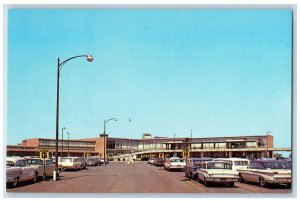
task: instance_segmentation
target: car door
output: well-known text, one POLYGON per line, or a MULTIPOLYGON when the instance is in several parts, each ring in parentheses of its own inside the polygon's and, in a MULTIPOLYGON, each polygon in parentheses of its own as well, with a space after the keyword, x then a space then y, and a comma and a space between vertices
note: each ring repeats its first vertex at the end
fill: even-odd
POLYGON ((45 160, 45 172, 47 176, 52 176, 53 174, 53 173, 55 166, 54 167, 53 162, 50 158, 50 160, 45 160))
POLYGON ((21 159, 16 162, 16 166, 19 166, 21 171, 21 175, 19 181, 26 181, 32 179, 33 179, 34 173, 33 174, 33 169, 28 166, 27 165, 26 161, 25 159, 21 159))

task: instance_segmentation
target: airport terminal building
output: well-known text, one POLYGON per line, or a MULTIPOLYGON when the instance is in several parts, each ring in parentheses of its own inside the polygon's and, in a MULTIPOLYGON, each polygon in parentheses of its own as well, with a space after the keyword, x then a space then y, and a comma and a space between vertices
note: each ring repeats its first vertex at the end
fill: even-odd
MULTIPOLYGON (((291 148, 274 148, 273 144, 274 140, 272 134, 249 136, 212 137, 194 138, 182 138, 154 137, 150 134, 143 134, 142 139, 114 138, 103 134, 96 138, 91 138, 72 140, 59 140, 58 145, 58 156, 98 156, 103 157, 105 152, 108 158, 113 159, 119 159, 128 156, 132 156, 137 160, 146 160, 152 157, 170 157, 174 156, 183 157, 186 155, 189 157, 210 157, 214 158, 225 157, 244 157, 249 158, 272 157, 275 151, 291 151, 291 148)), ((7 156, 38 156, 40 151, 48 151, 50 156, 55 156, 56 143, 56 139, 34 138, 23 140, 19 145, 7 145, 7 156)))

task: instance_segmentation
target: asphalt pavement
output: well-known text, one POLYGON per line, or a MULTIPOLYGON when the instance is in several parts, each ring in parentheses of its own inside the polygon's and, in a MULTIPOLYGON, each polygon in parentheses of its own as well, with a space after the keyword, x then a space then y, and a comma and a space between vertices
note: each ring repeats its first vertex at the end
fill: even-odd
POLYGON ((196 181, 191 180, 184 177, 184 172, 169 172, 160 167, 156 167, 145 162, 134 162, 133 165, 128 165, 123 162, 112 162, 105 166, 89 167, 85 170, 77 171, 66 171, 61 173, 60 181, 54 181, 50 179, 33 184, 27 183, 21 183, 18 187, 11 189, 6 189, 8 196, 13 196, 18 193, 74 193, 114 194, 118 193, 129 194, 127 193, 144 194, 150 194, 154 193, 159 194, 172 194, 173 197, 176 194, 188 194, 193 197, 197 197, 205 196, 205 194, 225 194, 229 193, 240 194, 239 196, 243 197, 243 194, 255 194, 276 193, 291 193, 291 190, 285 186, 278 186, 270 188, 263 188, 256 184, 236 183, 234 187, 230 187, 225 185, 217 185, 210 187, 206 187, 202 184, 196 181))

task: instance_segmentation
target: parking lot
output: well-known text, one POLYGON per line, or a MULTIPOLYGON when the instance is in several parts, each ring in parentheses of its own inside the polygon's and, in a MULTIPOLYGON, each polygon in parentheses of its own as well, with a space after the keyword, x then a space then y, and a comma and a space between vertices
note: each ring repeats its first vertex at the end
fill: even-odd
POLYGON ((231 187, 224 185, 214 185, 210 187, 205 187, 202 183, 185 178, 184 172, 170 172, 165 170, 161 167, 156 167, 145 162, 134 162, 133 165, 128 165, 124 162, 112 162, 105 166, 87 167, 88 168, 80 171, 66 171, 61 173, 60 181, 54 181, 51 178, 34 184, 28 183, 20 183, 17 188, 6 189, 9 196, 14 196, 15 192, 25 193, 30 192, 31 196, 35 193, 99 193, 103 194, 112 193, 176 193, 180 194, 187 193, 193 194, 193 196, 197 196, 197 194, 218 193, 280 193, 291 193, 291 189, 284 185, 280 185, 266 188, 262 188, 258 184, 250 183, 235 183, 235 187, 231 187))

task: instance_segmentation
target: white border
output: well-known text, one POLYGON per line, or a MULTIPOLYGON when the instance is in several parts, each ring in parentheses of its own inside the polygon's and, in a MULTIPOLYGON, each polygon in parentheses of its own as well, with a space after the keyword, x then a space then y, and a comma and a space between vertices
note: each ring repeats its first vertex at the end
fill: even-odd
MULTIPOLYGON (((136 0, 109 0, 111 1, 95 0, 75 1, 69 0, 1 0, 2 5, 0 15, 3 16, 1 23, 3 31, 1 33, 1 42, 3 49, 1 49, 1 59, 4 68, 6 65, 3 60, 6 56, 5 48, 6 46, 6 36, 4 27, 6 20, 4 15, 5 13, 5 6, 10 7, 37 8, 90 8, 101 7, 114 8, 112 7, 121 8, 143 8, 147 7, 156 8, 166 8, 170 7, 173 8, 177 7, 190 8, 212 8, 213 6, 227 8, 240 8, 245 6, 248 8, 267 8, 271 5, 275 7, 284 7, 288 4, 298 5, 298 1, 294 0, 259 0, 246 1, 244 0, 227 1, 217 0, 206 1, 186 0, 136 0)), ((281 195, 277 195, 271 196, 267 194, 262 198, 253 198, 253 195, 229 194, 218 195, 210 195, 208 196, 204 195, 203 198, 191 198, 187 195, 175 195, 179 198, 172 198, 170 199, 160 195, 152 196, 145 196, 142 201, 151 201, 156 200, 159 198, 163 198, 163 200, 181 201, 186 200, 191 201, 200 200, 204 198, 218 198, 226 197, 224 198, 215 200, 230 201, 241 201, 240 197, 244 201, 252 201, 253 199, 257 201, 264 201, 269 200, 282 202, 284 200, 281 195)), ((296 71, 298 52, 296 54, 296 47, 298 47, 298 41, 296 41, 297 36, 295 34, 294 39, 294 86, 294 120, 293 118, 294 125, 293 148, 295 148, 296 144, 299 145, 299 138, 295 139, 297 135, 296 125, 300 125, 296 116, 298 111, 297 106, 298 91, 297 87, 298 82, 297 80, 298 72, 296 71)), ((4 126, 6 125, 4 118, 5 110, 4 106, 5 102, 4 87, 6 86, 5 81, 6 76, 3 70, 1 77, 3 79, 0 86, 2 98, 1 110, 3 113, 1 120, 0 126, 3 132, 5 130, 4 126)), ((143 197, 142 195, 137 195, 131 194, 129 195, 124 195, 122 201, 136 201, 143 197)), ((289 198, 288 201, 296 201, 298 198, 297 193, 299 193, 299 185, 298 174, 297 176, 297 190, 293 190, 296 198, 289 198)), ((294 20, 296 24, 296 29, 293 33, 298 33, 299 24, 298 16, 295 16, 294 20)), ((72 201, 90 200, 88 196, 82 195, 83 198, 72 199, 72 201)), ((38 198, 29 198, 27 195, 25 200, 36 201, 42 200, 38 198)), ((43 201, 51 201, 59 199, 60 195, 56 199, 49 198, 42 198, 43 201)), ((24 200, 20 198, 2 198, 5 200, 24 200)), ((1 175, 3 180, 4 172, 3 167, 1 165, 1 175)), ((4 144, 1 144, 1 151, 5 151, 4 144)), ((0 162, 3 162, 3 155, 0 155, 0 162)), ((1 188, 2 197, 4 197, 4 190, 1 188)), ((297 168, 299 168, 299 161, 297 161, 297 168)), ((123 195, 117 196, 119 199, 123 195)), ((60 199, 65 200, 64 196, 60 199)), ((168 197, 172 197, 170 193, 168 197)), ((40 197, 44 197, 41 194, 40 197)), ((295 159, 295 154, 293 154, 295 159)), ((112 198, 114 197, 112 193, 112 198)))

